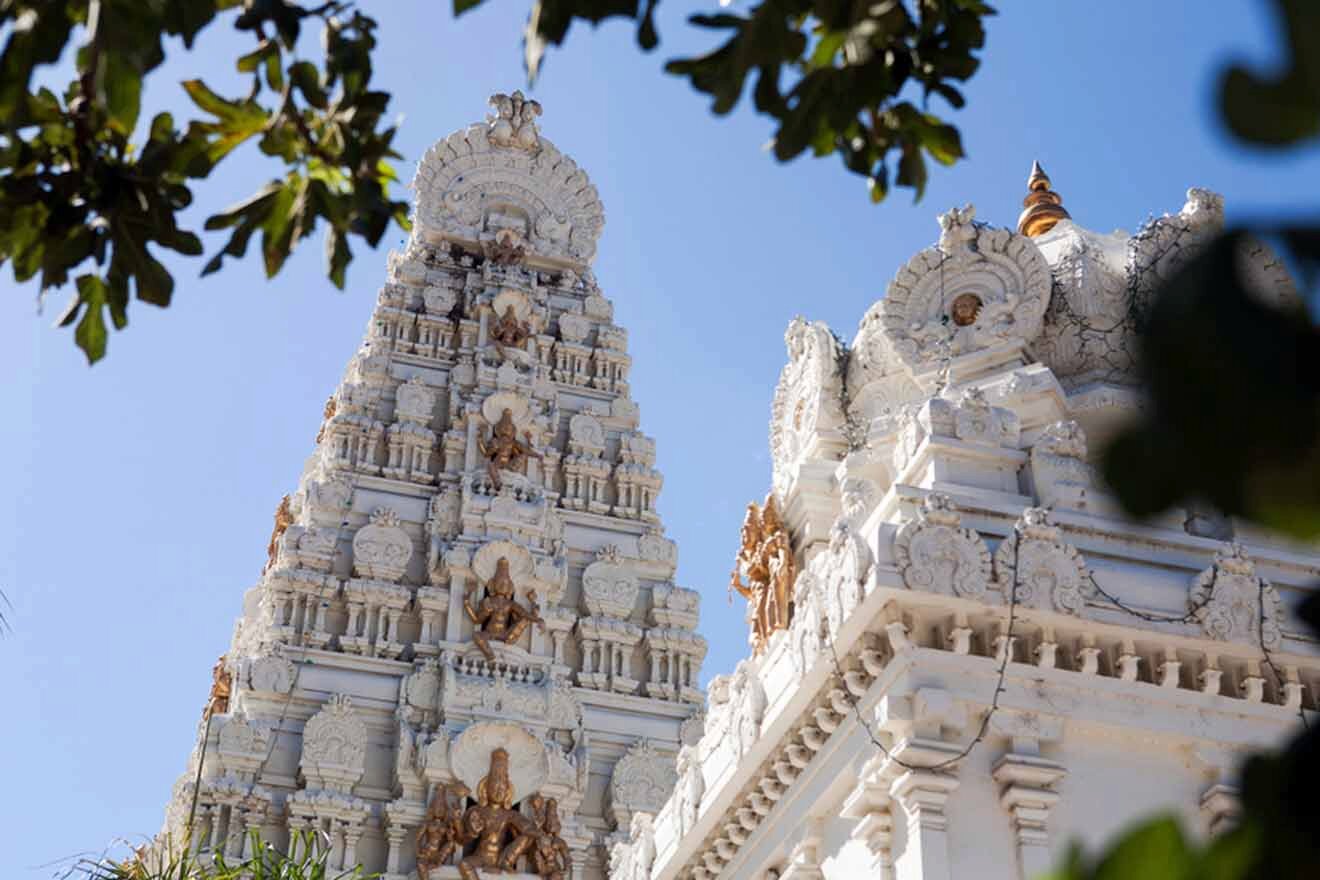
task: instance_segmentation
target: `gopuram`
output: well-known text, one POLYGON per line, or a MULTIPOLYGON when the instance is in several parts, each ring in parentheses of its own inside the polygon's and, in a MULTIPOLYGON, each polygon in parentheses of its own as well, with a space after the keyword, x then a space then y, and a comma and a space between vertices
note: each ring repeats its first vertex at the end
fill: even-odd
POLYGON ((518 94, 493 96, 491 117, 434 144, 419 164, 412 235, 403 253, 393 253, 363 342, 331 397, 300 481, 278 505, 265 568, 246 596, 230 647, 221 659, 190 762, 174 789, 161 841, 212 857, 249 855, 252 830, 276 847, 320 846, 332 874, 359 865, 393 880, 524 876, 568 880, 604 877, 610 846, 626 838, 633 821, 656 814, 674 786, 676 753, 700 740, 704 641, 697 633, 699 594, 674 584, 677 553, 655 510, 662 479, 629 391, 627 339, 591 271, 604 210, 586 174, 538 132, 539 104, 518 94))
MULTIPOLYGON (((1223 225, 1222 198, 1194 188, 1180 212, 1152 220, 1135 235, 1094 233, 1074 222, 1042 170, 1035 167, 1018 223, 1006 229, 978 222, 970 205, 942 215, 938 242, 910 259, 864 316, 850 345, 821 323, 794 319, 770 418, 771 492, 763 503, 750 505, 736 549, 731 588, 747 598, 751 649, 734 670, 709 682, 702 738, 679 749, 674 793, 656 814, 634 813, 627 840, 611 848, 611 880, 1027 880, 1054 866, 1074 839, 1096 847, 1139 818, 1172 812, 1190 833, 1216 834, 1235 821, 1238 767, 1244 755, 1292 735, 1320 689, 1320 650, 1293 611, 1320 578, 1320 555, 1201 509, 1176 510, 1143 524, 1126 519, 1095 475, 1095 451, 1142 405, 1133 370, 1137 327, 1155 289, 1223 225)), ((1286 271, 1262 243, 1245 253, 1256 295, 1278 301, 1297 297, 1286 271)))

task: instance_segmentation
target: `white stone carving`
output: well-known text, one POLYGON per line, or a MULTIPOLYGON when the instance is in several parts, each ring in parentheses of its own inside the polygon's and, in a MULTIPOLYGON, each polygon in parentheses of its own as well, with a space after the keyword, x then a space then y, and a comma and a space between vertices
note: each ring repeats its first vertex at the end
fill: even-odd
POLYGON ((676 772, 678 777, 676 810, 678 822, 678 837, 682 836, 695 826, 705 789, 701 766, 698 756, 698 746, 685 745, 680 748, 676 763, 676 772))
POLYGON ((658 533, 648 533, 638 539, 638 545, 640 558, 645 561, 662 563, 671 566, 676 566, 678 559, 677 544, 658 533))
POLYGON ((453 742, 449 749, 451 770, 455 778, 464 783, 474 793, 481 779, 486 776, 490 768, 490 753, 496 748, 503 748, 509 753, 509 774, 514 790, 514 801, 539 791, 547 779, 549 770, 542 742, 520 725, 499 721, 475 723, 464 730, 453 742))
POLYGON ((365 724, 352 707, 352 700, 347 695, 335 695, 330 698, 318 712, 309 719, 303 730, 300 769, 309 789, 323 789, 348 795, 362 777, 365 767, 367 732, 365 724))
POLYGON ((1225 550, 1217 552, 1213 565, 1197 575, 1187 601, 1206 635, 1214 639, 1258 645, 1267 650, 1278 650, 1282 642, 1280 601, 1276 589, 1256 573, 1254 564, 1241 544, 1232 544, 1225 550))
POLYGON ((524 239, 529 252, 554 259, 567 259, 582 267, 594 256, 597 239, 603 225, 603 210, 596 191, 576 164, 537 133, 534 120, 539 104, 498 94, 494 100, 497 112, 487 125, 477 125, 437 142, 423 155, 413 184, 417 194, 415 235, 435 245, 448 241, 480 241, 493 239, 498 229, 513 229, 524 239))
POLYGON ((639 590, 639 583, 636 575, 629 566, 616 545, 608 545, 597 553, 597 559, 584 570, 582 577, 582 600, 585 611, 590 614, 625 619, 631 615, 639 590))
POLYGON ((508 560, 510 577, 521 587, 523 580, 533 575, 534 565, 532 556, 525 546, 506 540, 498 540, 484 545, 474 555, 471 563, 473 572, 483 584, 493 577, 499 560, 503 558, 508 560))
POLYGON ((248 682, 252 690, 260 692, 286 694, 292 686, 295 678, 295 670, 292 662, 285 657, 277 644, 271 653, 260 656, 252 660, 248 669, 248 682))
POLYGON ((431 420, 436 401, 436 393, 419 374, 398 386, 396 394, 396 416, 421 424, 426 424, 431 420))
POLYGON ((961 527, 961 517, 946 493, 934 492, 926 496, 916 518, 905 523, 897 532, 894 544, 894 556, 905 585, 910 589, 949 594, 969 598, 980 598, 986 593, 992 574, 990 553, 984 541, 975 531, 961 527))
POLYGON ((1006 602, 1015 592, 1017 603, 1027 607, 1039 607, 1074 615, 1081 614, 1092 591, 1090 574, 1080 554, 1073 546, 1062 539, 1060 529, 1053 524, 1048 508, 1026 508, 1014 531, 1001 542, 994 556, 996 583, 1006 602))
POLYGON ((963 209, 955 209, 939 217, 942 231, 939 246, 921 252, 900 269, 881 304, 885 332, 895 353, 912 369, 925 370, 936 367, 943 358, 961 355, 1007 342, 1027 343, 1039 333, 1051 290, 1050 268, 1031 239, 1006 230, 973 224, 974 210, 970 205, 963 209), (965 324, 955 313, 956 308, 970 310, 975 318, 965 324))
POLYGON ((566 312, 560 315, 558 322, 560 337, 564 342, 575 344, 583 344, 592 327, 591 321, 580 315, 566 312))
POLYGON ((1030 451, 1030 466, 1033 483, 1041 506, 1055 508, 1081 509, 1086 507, 1093 480, 1092 469, 1086 460, 1087 450, 1085 434, 1079 423, 1073 420, 1053 422, 1044 429, 1030 451))
POLYGON ((658 753, 649 739, 641 739, 634 743, 615 765, 611 775, 608 808, 614 827, 622 828, 627 827, 633 815, 639 812, 655 814, 674 791, 678 778, 674 760, 658 753))
POLYGON ((413 544, 407 533, 400 527, 398 514, 386 507, 378 507, 371 515, 369 524, 358 530, 353 539, 354 570, 361 577, 390 581, 395 581, 403 575, 413 552, 413 544))
POLYGON ((782 370, 773 400, 770 428, 770 442, 775 490, 781 494, 786 491, 799 462, 816 451, 820 435, 837 430, 843 421, 841 347, 831 331, 823 322, 809 322, 796 316, 784 332, 789 361, 782 370))

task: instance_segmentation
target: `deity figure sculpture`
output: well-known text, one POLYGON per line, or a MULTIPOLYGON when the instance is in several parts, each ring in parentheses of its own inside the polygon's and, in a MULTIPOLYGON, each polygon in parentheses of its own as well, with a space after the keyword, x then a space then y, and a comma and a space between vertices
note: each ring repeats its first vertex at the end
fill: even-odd
POLYGON ((508 871, 504 863, 512 865, 531 844, 525 833, 532 825, 530 820, 513 810, 514 791, 508 770, 509 754, 504 748, 497 748, 492 751, 489 773, 479 782, 476 793, 477 804, 468 808, 463 818, 463 832, 466 841, 477 841, 474 851, 459 862, 459 872, 463 880, 480 880, 478 869, 494 872, 508 871), (506 847, 504 842, 512 831, 516 839, 506 847))
POLYGON ((497 489, 501 486, 499 475, 500 470, 509 470, 519 473, 526 473, 526 460, 530 457, 540 459, 544 456, 532 447, 530 432, 524 432, 525 442, 519 440, 510 408, 504 408, 500 418, 492 428, 489 441, 478 438, 478 444, 481 454, 487 458, 488 473, 492 482, 497 489))
POLYGON ((275 512, 273 529, 267 548, 268 558, 263 572, 274 564, 278 551, 278 544, 279 540, 287 529, 293 522, 290 496, 285 494, 275 512))
POLYGON ((447 863, 456 851, 465 843, 462 805, 469 793, 467 788, 459 782, 440 786, 433 796, 423 824, 418 833, 416 847, 418 872, 421 880, 428 880, 430 871, 447 863))
POLYGON ((336 413, 337 409, 336 397, 332 396, 328 398, 323 410, 323 420, 319 428, 314 442, 318 444, 323 440, 327 426, 336 413))
POLYGON ((531 335, 530 327, 527 322, 519 320, 515 312, 514 306, 510 303, 496 320, 490 328, 489 335, 496 344, 497 349, 503 354, 505 347, 516 349, 520 348, 531 335))
POLYGON ((796 565, 789 535, 780 518, 773 494, 767 495, 763 507, 749 502, 741 534, 742 541, 731 578, 730 591, 735 590, 748 600, 752 614, 754 652, 760 655, 774 631, 787 628, 790 617, 790 601, 796 573, 796 565), (741 580, 747 578, 746 586, 741 580))
POLYGON ((511 577, 507 558, 502 557, 497 561, 495 573, 486 586, 487 594, 475 608, 472 602, 472 594, 475 589, 475 583, 469 588, 464 598, 464 607, 467 614, 476 626, 472 639, 487 660, 494 661, 495 657, 489 643, 493 641, 515 644, 531 623, 543 624, 533 590, 527 595, 530 609, 522 607, 514 598, 515 586, 511 577))
POLYGON ((224 714, 229 711, 229 705, 232 689, 232 676, 225 663, 226 657, 222 654, 216 662, 212 670, 213 682, 208 697, 206 711, 207 715, 224 714))

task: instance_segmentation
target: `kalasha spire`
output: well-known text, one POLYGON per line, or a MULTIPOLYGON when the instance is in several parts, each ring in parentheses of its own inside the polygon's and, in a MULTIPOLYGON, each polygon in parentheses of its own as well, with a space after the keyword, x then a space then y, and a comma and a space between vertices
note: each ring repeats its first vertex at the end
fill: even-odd
POLYGON ((1051 182, 1038 161, 1034 161, 1028 181, 1029 194, 1023 200, 1024 209, 1019 218, 1018 232, 1033 237, 1046 233, 1061 220, 1070 218, 1068 211, 1062 207, 1062 197, 1050 189, 1051 182))

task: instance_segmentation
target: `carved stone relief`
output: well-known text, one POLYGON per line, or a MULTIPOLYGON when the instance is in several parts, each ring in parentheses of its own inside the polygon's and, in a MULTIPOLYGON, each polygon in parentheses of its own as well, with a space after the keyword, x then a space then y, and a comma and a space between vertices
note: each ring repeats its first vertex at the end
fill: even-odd
POLYGON ((948 494, 935 492, 926 496, 916 518, 905 523, 896 534, 894 548, 895 559, 906 586, 911 589, 955 595, 967 598, 981 598, 990 584, 992 569, 990 553, 984 541, 975 531, 962 527, 961 519, 948 494))

